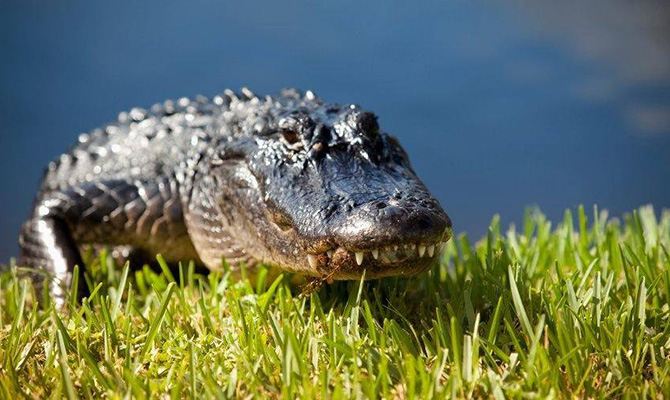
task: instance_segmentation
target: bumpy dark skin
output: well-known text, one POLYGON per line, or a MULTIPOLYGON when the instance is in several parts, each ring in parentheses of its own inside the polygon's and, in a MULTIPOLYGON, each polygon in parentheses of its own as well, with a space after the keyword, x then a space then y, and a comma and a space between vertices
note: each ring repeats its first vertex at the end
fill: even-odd
POLYGON ((309 92, 303 95, 296 90, 285 90, 278 96, 260 98, 244 88, 239 95, 228 90, 213 98, 182 99, 155 105, 148 111, 139 108, 120 114, 117 121, 79 137, 79 143, 48 167, 30 219, 24 224, 20 237, 21 265, 39 269, 36 280, 43 283, 48 278, 50 295, 58 302, 63 303, 74 265, 81 265, 80 249, 87 245, 103 245, 151 257, 159 252, 170 262, 193 260, 211 269, 220 268, 223 257, 232 265, 264 263, 289 271, 326 279, 359 279, 365 269, 367 278, 415 274, 431 267, 451 233, 451 223, 446 213, 413 171, 406 154, 396 139, 380 130, 375 115, 354 105, 327 104, 309 92))

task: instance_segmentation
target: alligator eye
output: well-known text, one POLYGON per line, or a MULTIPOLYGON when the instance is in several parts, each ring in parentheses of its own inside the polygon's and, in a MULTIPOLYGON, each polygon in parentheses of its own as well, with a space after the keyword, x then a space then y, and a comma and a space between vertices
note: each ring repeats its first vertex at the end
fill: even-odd
POLYGON ((358 128, 373 141, 379 134, 379 127, 378 123, 377 118, 373 113, 367 112, 363 112, 358 118, 358 128))
POLYGON ((283 138, 289 145, 293 145, 299 142, 300 142, 300 138, 297 132, 293 130, 287 129, 282 129, 281 132, 283 138))

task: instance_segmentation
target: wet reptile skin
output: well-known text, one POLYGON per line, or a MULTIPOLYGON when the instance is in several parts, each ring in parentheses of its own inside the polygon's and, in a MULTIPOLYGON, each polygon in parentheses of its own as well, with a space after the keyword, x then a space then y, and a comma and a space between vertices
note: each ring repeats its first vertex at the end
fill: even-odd
POLYGON ((170 262, 193 260, 211 269, 219 268, 224 257, 231 265, 265 263, 287 270, 326 279, 357 279, 365 269, 369 278, 421 272, 434 264, 443 245, 451 237, 451 222, 441 207, 412 170, 407 157, 397 140, 380 130, 375 116, 357 106, 326 103, 311 93, 288 89, 276 96, 258 97, 245 88, 238 94, 228 90, 212 98, 181 99, 154 105, 150 110, 136 108, 120 114, 118 120, 79 137, 76 145, 48 166, 31 215, 20 232, 21 265, 38 269, 34 279, 42 284, 48 276, 50 295, 57 301, 64 301, 74 265, 81 264, 80 249, 87 245, 119 246, 152 257, 159 252, 170 262))

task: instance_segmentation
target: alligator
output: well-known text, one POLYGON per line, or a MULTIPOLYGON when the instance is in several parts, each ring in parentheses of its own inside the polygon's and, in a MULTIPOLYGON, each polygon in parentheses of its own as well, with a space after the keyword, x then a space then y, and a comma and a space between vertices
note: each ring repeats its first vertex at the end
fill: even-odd
POLYGON ((258 96, 245 87, 236 93, 228 89, 213 97, 182 98, 120 113, 117 120, 78 137, 78 142, 66 153, 50 163, 44 175, 30 218, 23 224, 20 235, 20 265, 32 268, 35 282, 57 303, 64 304, 76 265, 82 266, 82 252, 85 246, 104 246, 121 251, 124 256, 161 254, 169 263, 191 260, 211 270, 221 269, 224 258, 233 269, 243 264, 253 269, 258 263, 326 281, 367 278, 415 274, 433 267, 452 233, 451 220, 413 170, 407 155, 395 137, 381 130, 376 115, 354 104, 346 105, 325 102, 310 91, 286 89, 274 96, 258 96))

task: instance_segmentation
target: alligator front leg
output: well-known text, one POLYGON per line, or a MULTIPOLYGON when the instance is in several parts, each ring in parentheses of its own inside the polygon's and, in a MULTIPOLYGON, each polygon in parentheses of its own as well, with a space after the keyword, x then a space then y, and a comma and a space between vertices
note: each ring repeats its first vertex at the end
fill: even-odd
MULTIPOLYGON (((59 307, 64 303, 66 296, 66 289, 70 286, 72 277, 72 270, 75 265, 83 266, 79 251, 67 225, 62 218, 47 216, 30 219, 23 226, 19 241, 21 249, 20 266, 33 266, 39 270, 32 276, 40 292, 47 281, 49 286, 49 293, 59 307)), ((80 298, 86 296, 87 292, 85 283, 80 278, 79 293, 80 298)), ((79 273, 82 279, 83 274, 79 273)))
MULTIPOLYGON (((36 203, 32 218, 24 224, 20 238, 21 256, 18 264, 39 269, 34 278, 38 289, 42 289, 44 282, 49 281, 49 294, 59 307, 65 302, 68 288, 72 281, 72 272, 75 265, 83 266, 79 249, 84 245, 127 246, 153 254, 162 253, 167 261, 190 260, 200 261, 187 234, 176 184, 170 178, 151 182, 115 180, 88 183, 42 194, 36 203)), ((80 279, 80 296, 86 295, 86 284, 80 279)))

